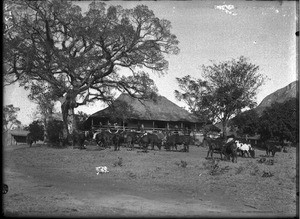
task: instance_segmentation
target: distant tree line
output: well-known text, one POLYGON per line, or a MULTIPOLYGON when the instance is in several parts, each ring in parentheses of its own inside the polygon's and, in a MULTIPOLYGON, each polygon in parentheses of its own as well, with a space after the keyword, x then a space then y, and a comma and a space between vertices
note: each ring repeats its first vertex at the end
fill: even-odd
POLYGON ((274 103, 269 107, 264 110, 260 117, 254 109, 244 112, 238 115, 232 119, 232 125, 237 126, 238 128, 239 134, 244 134, 252 135, 256 133, 260 134, 262 140, 275 140, 281 142, 285 141, 284 140, 296 143, 299 142, 299 119, 298 115, 299 111, 299 99, 298 97, 292 98, 282 103, 274 103))

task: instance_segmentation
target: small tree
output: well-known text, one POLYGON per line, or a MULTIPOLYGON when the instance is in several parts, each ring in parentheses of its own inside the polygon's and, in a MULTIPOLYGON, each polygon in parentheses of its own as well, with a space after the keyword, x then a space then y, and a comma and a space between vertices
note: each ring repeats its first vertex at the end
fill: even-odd
POLYGON ((20 108, 12 106, 14 105, 12 104, 11 104, 3 107, 3 132, 7 132, 7 131, 12 129, 14 127, 18 127, 22 124, 21 123, 17 118, 17 112, 20 111, 20 108))
POLYGON ((204 81, 199 79, 197 83, 189 88, 189 84, 184 80, 182 81, 177 79, 181 87, 183 86, 187 89, 182 91, 184 92, 174 91, 179 95, 189 104, 189 102, 193 102, 193 98, 197 101, 199 112, 203 109, 212 114, 212 118, 217 122, 221 122, 225 134, 225 132, 229 119, 240 113, 242 109, 248 108, 252 108, 256 105, 255 98, 259 87, 263 84, 265 77, 257 72, 259 67, 249 62, 245 57, 242 56, 236 60, 227 61, 219 63, 214 63, 209 66, 202 66, 204 81), (203 87, 200 93, 200 98, 197 90, 198 90, 203 87), (198 84, 201 87, 197 87, 198 84))
POLYGON ((29 125, 28 130, 32 135, 33 139, 33 141, 37 141, 39 140, 43 141, 44 139, 44 127, 41 121, 37 120, 35 121, 34 121, 29 125))

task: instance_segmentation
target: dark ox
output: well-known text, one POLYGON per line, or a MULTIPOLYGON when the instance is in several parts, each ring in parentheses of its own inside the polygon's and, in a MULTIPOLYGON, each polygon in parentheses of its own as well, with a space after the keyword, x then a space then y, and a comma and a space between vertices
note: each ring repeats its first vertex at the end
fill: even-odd
POLYGON ((115 151, 120 150, 120 148, 121 144, 125 142, 125 132, 123 131, 117 131, 117 132, 113 134, 112 140, 113 146, 114 144, 114 149, 115 151))
POLYGON ((96 142, 98 146, 108 148, 110 148, 111 143, 112 145, 112 140, 115 133, 110 131, 111 130, 105 130, 98 132, 94 134, 93 138, 96 142))
POLYGON ((213 157, 213 153, 219 153, 222 160, 222 154, 224 154, 227 160, 230 160, 230 157, 232 157, 232 162, 237 162, 237 146, 234 140, 232 139, 230 139, 227 143, 226 140, 224 138, 220 138, 212 139, 208 137, 205 136, 203 140, 203 145, 205 146, 207 145, 209 149, 206 157, 207 158, 208 158, 210 153, 212 159, 213 157))
POLYGON ((143 133, 138 132, 134 131, 125 131, 123 134, 124 142, 128 148, 134 149, 134 143, 137 143, 138 139, 143 133))
POLYGON ((177 150, 177 145, 184 145, 183 151, 185 152, 189 152, 189 145, 193 144, 193 138, 191 136, 187 135, 186 135, 172 134, 174 135, 167 136, 165 146, 166 150, 171 150, 171 148, 177 150))
POLYGON ((159 138, 156 134, 150 133, 145 133, 138 138, 138 143, 143 146, 144 150, 147 151, 149 143, 152 147, 152 150, 154 150, 154 146, 156 145, 157 146, 159 150, 161 150, 162 142, 161 138, 160 140, 159 138))
POLYGON ((223 138, 219 138, 213 139, 206 136, 203 139, 203 143, 202 143, 204 147, 207 146, 208 146, 208 150, 206 158, 208 158, 210 153, 211 158, 213 158, 213 153, 219 153, 222 159, 223 150, 223 146, 225 143, 225 139, 223 138))
POLYGON ((73 135, 73 145, 77 144, 81 149, 84 148, 85 148, 84 145, 85 141, 88 141, 92 139, 93 135, 91 131, 77 131, 79 132, 74 132, 73 135))
POLYGON ((237 162, 237 145, 235 141, 233 140, 232 140, 228 142, 223 146, 222 151, 224 154, 227 160, 230 160, 230 157, 232 157, 232 162, 238 163, 237 162))
POLYGON ((275 156, 276 152, 280 152, 282 151, 282 147, 280 146, 278 142, 272 141, 268 141, 264 143, 265 145, 266 152, 267 156, 270 156, 271 153, 273 157, 275 156))

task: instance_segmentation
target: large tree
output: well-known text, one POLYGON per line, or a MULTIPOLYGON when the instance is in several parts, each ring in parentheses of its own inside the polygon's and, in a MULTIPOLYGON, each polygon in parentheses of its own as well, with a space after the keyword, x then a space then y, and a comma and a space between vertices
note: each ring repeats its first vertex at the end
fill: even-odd
POLYGON ((228 121, 233 117, 241 112, 244 108, 253 108, 256 104, 255 100, 258 89, 263 83, 266 78, 258 72, 259 67, 249 62, 245 57, 242 56, 237 59, 216 63, 213 62, 212 65, 206 66, 202 65, 202 75, 203 79, 192 79, 190 76, 181 78, 176 78, 182 91, 175 91, 175 94, 178 99, 183 99, 191 107, 196 106, 195 108, 201 115, 203 110, 207 113, 206 117, 215 122, 221 122, 225 134, 228 121))
MULTIPOLYGON (((120 6, 111 6, 107 7, 105 3, 93 1, 85 14, 81 14, 81 8, 70 1, 54 1, 7 1, 8 9, 13 6, 19 10, 13 10, 6 22, 9 28, 5 29, 4 40, 4 51, 5 79, 7 83, 17 81, 28 88, 41 82, 45 82, 51 86, 51 93, 60 98, 64 124, 64 137, 68 132, 67 119, 68 113, 74 115, 74 108, 95 100, 108 101, 112 100, 116 91, 127 92, 133 97, 146 98, 152 93, 157 91, 156 86, 149 76, 148 71, 164 74, 168 67, 168 62, 165 58, 165 54, 175 54, 179 53, 177 37, 171 33, 171 23, 167 20, 157 18, 147 6, 139 5, 132 9, 124 9, 120 6)), ((73 126, 76 131, 76 122, 73 115, 73 126)))

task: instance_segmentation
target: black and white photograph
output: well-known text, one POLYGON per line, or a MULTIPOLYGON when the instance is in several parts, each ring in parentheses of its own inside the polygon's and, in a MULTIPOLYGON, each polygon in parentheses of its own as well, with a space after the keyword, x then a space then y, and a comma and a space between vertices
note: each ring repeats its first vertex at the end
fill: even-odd
POLYGON ((8 0, 3 0, 2 79, 3 116, 2 135, 2 215, 6 217, 142 217, 253 218, 298 218, 299 214, 299 91, 298 71, 299 31, 298 27, 299 1, 280 0, 276 1, 244 0, 239 1, 179 0, 134 1, 8 0))

